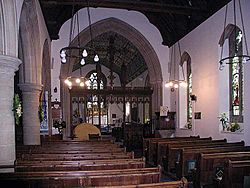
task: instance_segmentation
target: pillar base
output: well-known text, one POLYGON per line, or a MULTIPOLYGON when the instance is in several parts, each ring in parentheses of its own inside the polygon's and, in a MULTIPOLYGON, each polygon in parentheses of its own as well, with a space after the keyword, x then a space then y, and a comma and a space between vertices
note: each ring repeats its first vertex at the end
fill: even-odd
POLYGON ((14 115, 12 110, 13 106, 14 88, 14 79, 15 71, 19 70, 18 69, 18 67, 21 63, 21 60, 18 59, 14 57, 2 55, 0 55, 0 105, 0 120, 1 118, 0 125, 0 161, 0 169, 2 165, 4 168, 0 170, 1 171, 8 171, 12 169, 10 168, 6 168, 9 166, 13 166, 16 158, 15 149, 15 126, 14 115))

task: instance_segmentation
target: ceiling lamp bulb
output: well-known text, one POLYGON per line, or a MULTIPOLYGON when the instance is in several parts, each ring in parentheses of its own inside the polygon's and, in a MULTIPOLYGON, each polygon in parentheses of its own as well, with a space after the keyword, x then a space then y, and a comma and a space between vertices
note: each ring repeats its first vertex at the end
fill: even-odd
POLYGON ((84 58, 82 58, 80 63, 82 66, 85 65, 85 61, 84 58))
POLYGON ((187 82, 183 81, 181 83, 180 81, 180 86, 184 87, 185 89, 187 86, 187 82))
POLYGON ((174 88, 176 89, 180 86, 178 84, 174 84, 174 88))
POLYGON ((165 82, 165 86, 166 88, 170 87, 169 82, 167 82, 166 84, 165 82))
POLYGON ((88 55, 87 51, 86 50, 85 48, 82 53, 83 58, 84 57, 87 57, 88 55))
POLYGON ((72 82, 71 81, 67 81, 69 82, 67 83, 69 87, 72 87, 72 82))
POLYGON ((60 54, 61 59, 62 58, 65 58, 66 57, 66 53, 65 50, 62 50, 60 54))
POLYGON ((97 62, 99 61, 99 58, 97 54, 96 54, 94 58, 94 61, 97 62))
POLYGON ((78 85, 81 81, 78 77, 75 81, 78 85))
POLYGON ((80 87, 84 87, 84 82, 81 82, 80 85, 80 87))
POLYGON ((172 81, 171 81, 167 84, 169 84, 169 87, 173 87, 173 85, 174 85, 172 81))
POLYGON ((64 65, 66 62, 66 58, 64 56, 61 60, 61 61, 64 65))
POLYGON ((68 85, 69 80, 67 79, 65 79, 64 83, 68 85))

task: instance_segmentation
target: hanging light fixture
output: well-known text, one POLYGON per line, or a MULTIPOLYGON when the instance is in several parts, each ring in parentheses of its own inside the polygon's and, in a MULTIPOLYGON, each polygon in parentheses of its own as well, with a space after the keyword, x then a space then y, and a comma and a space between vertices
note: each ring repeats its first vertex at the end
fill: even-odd
MULTIPOLYGON (((176 75, 176 68, 175 63, 176 61, 175 44, 172 48, 170 60, 170 69, 169 80, 165 83, 165 87, 170 88, 172 89, 170 90, 177 89, 180 87, 187 87, 187 82, 186 82, 184 73, 183 66, 181 66, 182 79, 178 78, 179 79, 175 78, 179 75, 176 75), (172 70, 173 69, 175 70, 172 70)), ((181 53, 179 41, 178 42, 178 46, 180 59, 181 59, 181 53)))
POLYGON ((73 89, 72 88, 73 85, 77 86, 84 87, 86 83, 86 78, 82 76, 82 69, 80 66, 80 75, 79 77, 75 77, 71 76, 67 77, 64 82, 68 87, 69 89, 73 89))
MULTIPOLYGON (((68 46, 61 49, 60 52, 61 63, 65 64, 66 62, 67 64, 67 60, 71 58, 76 58, 80 60, 79 62, 81 65, 85 65, 85 59, 88 55, 87 48, 80 46, 80 41, 79 36, 80 32, 79 21, 78 10, 74 16, 75 8, 75 4, 73 4, 72 11, 72 15, 71 19, 70 28, 69 44, 68 46), (72 37, 74 37, 74 32, 76 28, 78 32, 77 35, 77 46, 70 46, 70 42, 72 41, 72 37)), ((89 1, 88 2, 87 11, 89 27, 90 37, 91 46, 88 50, 93 50, 94 52, 94 56, 93 58, 94 62, 98 62, 99 60, 99 58, 95 51, 93 43, 92 25, 91 22, 90 14, 89 1)))
POLYGON ((227 16, 228 10, 228 5, 226 5, 225 15, 224 24, 224 29, 222 38, 220 43, 221 45, 221 54, 219 64, 219 70, 223 70, 223 69, 225 66, 225 64, 237 64, 237 67, 240 67, 240 64, 242 64, 250 60, 250 59, 247 42, 246 37, 245 29, 244 24, 242 11, 241 4, 240 0, 238 0, 238 5, 240 16, 240 20, 242 28, 242 33, 240 30, 239 35, 238 37, 237 34, 237 19, 236 4, 236 0, 233 0, 233 16, 234 26, 233 30, 234 34, 234 38, 240 42, 243 39, 244 39, 244 44, 243 42, 242 45, 242 54, 239 54, 238 51, 239 50, 235 44, 235 46, 232 53, 227 57, 224 57, 223 59, 224 42, 227 36, 226 37, 225 32, 227 20, 228 14, 227 16), (244 52, 244 45, 245 43, 245 55, 244 52))
POLYGON ((67 86, 68 84, 69 89, 71 89, 74 83, 81 87, 84 87, 85 83, 85 78, 83 77, 81 71, 82 73, 81 67, 85 65, 86 63, 86 59, 89 55, 87 50, 92 50, 94 55, 93 57, 93 61, 97 63, 99 61, 99 57, 96 53, 94 47, 93 40, 92 27, 90 15, 89 0, 88 2, 87 11, 89 28, 90 36, 91 47, 87 49, 87 48, 81 46, 80 43, 80 30, 79 21, 78 10, 74 16, 75 8, 75 0, 72 7, 72 14, 70 26, 69 44, 68 46, 61 49, 60 52, 61 63, 64 64, 71 59, 76 59, 79 63, 81 65, 80 70, 80 77, 69 77, 64 81, 67 86), (77 46, 71 46, 70 44, 72 40, 73 36, 74 38, 75 29, 77 29, 77 46))

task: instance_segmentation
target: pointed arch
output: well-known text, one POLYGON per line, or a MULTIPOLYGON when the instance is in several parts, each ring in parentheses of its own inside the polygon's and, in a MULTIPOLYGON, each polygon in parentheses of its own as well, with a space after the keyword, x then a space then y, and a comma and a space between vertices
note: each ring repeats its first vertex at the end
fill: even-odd
POLYGON ((234 25, 235 24, 228 24, 224 30, 220 38, 219 43, 220 46, 223 46, 225 41, 230 38, 230 37, 233 33, 234 32, 241 31, 240 30, 240 28, 239 27, 234 25), (236 28, 236 31, 235 30, 236 28))
MULTIPOLYGON (((151 83, 162 81, 162 73, 160 63, 157 55, 153 48, 146 38, 137 30, 128 24, 123 21, 120 20, 112 17, 113 18, 108 18, 97 22, 92 25, 92 29, 93 37, 94 38, 104 33, 111 31, 117 33, 122 36, 124 37, 135 45, 140 52, 144 58, 148 68, 151 83)), ((80 44, 84 46, 85 45, 90 41, 89 28, 86 28, 79 34, 80 44)), ((71 72, 73 67, 73 62, 71 62, 63 65, 62 64, 60 76, 64 77, 68 76, 68 71, 71 72)), ((75 46, 77 45, 77 38, 75 38, 71 43, 70 45, 75 46)))
POLYGON ((235 123, 243 123, 244 121, 243 105, 243 77, 243 73, 242 58, 237 58, 237 56, 239 56, 243 55, 243 43, 242 41, 244 36, 240 28, 236 25, 232 24, 228 24, 224 30, 220 38, 219 43, 219 44, 222 48, 221 54, 224 56, 231 57, 236 57, 234 58, 229 60, 227 69, 228 73, 223 77, 225 82, 227 80, 228 84, 228 88, 225 88, 225 93, 228 93, 228 97, 229 101, 227 105, 222 105, 225 110, 229 115, 229 121, 235 123), (223 46, 225 42, 228 38, 228 45, 227 54, 223 54, 223 46))
POLYGON ((0 54, 15 57, 17 57, 18 53, 18 23, 16 14, 17 14, 16 8, 16 4, 15 0, 10 0, 6 1, 0 1, 0 54))
POLYGON ((22 50, 23 62, 23 71, 24 69, 23 76, 24 80, 22 81, 25 83, 32 83, 41 84, 41 74, 42 54, 40 48, 40 32, 37 11, 38 13, 37 8, 36 1, 25 0, 23 3, 21 13, 19 25, 20 28, 19 31, 20 40, 22 45, 20 49, 24 49, 26 50, 22 50))
MULTIPOLYGON (((152 102, 152 112, 154 116, 154 112, 158 112, 162 103, 162 82, 163 82, 161 66, 157 55, 153 48, 149 42, 140 32, 130 25, 125 22, 113 17, 96 22, 92 26, 92 33, 94 38, 104 33, 111 31, 116 33, 124 37, 132 43, 139 51, 143 57, 145 61, 148 68, 149 78, 150 78, 149 83, 153 89, 152 102)), ((85 46, 91 39, 89 33, 89 27, 80 32, 79 37, 77 37, 72 41, 70 45, 76 46, 79 38, 81 46, 85 46)), ((70 62, 61 65, 60 77, 61 79, 61 87, 63 84, 63 79, 67 78, 71 74, 73 67, 74 62, 70 62)), ((65 100, 68 97, 64 96, 65 100)), ((62 89, 62 91, 68 91, 63 89, 62 89)))
POLYGON ((192 115, 193 113, 191 96, 192 92, 192 75, 191 62, 191 58, 189 54, 185 51, 181 56, 181 59, 179 64, 182 70, 183 70, 184 78, 182 79, 186 80, 187 84, 187 88, 179 88, 179 127, 182 128, 186 128, 191 129, 192 127, 192 119, 193 119, 192 115))

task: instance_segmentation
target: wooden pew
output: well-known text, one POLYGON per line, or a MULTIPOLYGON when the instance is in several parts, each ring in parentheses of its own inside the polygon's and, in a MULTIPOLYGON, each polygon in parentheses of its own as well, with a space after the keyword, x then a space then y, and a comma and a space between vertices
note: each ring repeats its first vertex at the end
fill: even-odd
POLYGON ((179 181, 164 182, 149 184, 130 185, 120 186, 112 186, 98 187, 101 188, 188 188, 188 184, 187 180, 183 179, 179 181))
MULTIPOLYGON (((146 159, 148 156, 148 152, 147 152, 149 147, 149 143, 153 141, 164 141, 164 140, 166 141, 172 139, 170 140, 177 139, 182 139, 189 138, 191 137, 176 137, 172 138, 145 138, 147 139, 143 138, 143 155, 146 159)), ((199 136, 196 137, 195 135, 195 138, 199 138, 199 136)), ((192 139, 193 137, 191 136, 192 139)))
MULTIPOLYGON (((181 154, 185 149, 191 149, 198 148, 206 152, 206 149, 211 148, 230 147, 228 148, 237 147, 244 147, 244 142, 238 142, 232 143, 220 142, 224 140, 220 140, 216 141, 217 140, 209 142, 201 143, 197 143, 197 142, 185 144, 169 144, 167 153, 166 154, 164 168, 167 167, 166 169, 169 173, 170 171, 170 169, 174 168, 176 171, 176 164, 178 168, 181 168, 180 170, 182 171, 182 163, 181 161, 183 160, 181 154)), ((180 173, 183 175, 182 172, 180 173)))
POLYGON ((40 154, 43 156, 35 155, 37 154, 28 155, 24 155, 22 159, 23 160, 37 161, 41 161, 45 160, 49 161, 66 160, 64 161, 80 160, 84 160, 97 159, 101 160, 102 159, 130 159, 134 158, 134 152, 128 152, 126 153, 103 153, 97 154, 93 153, 85 154, 77 154, 73 155, 69 154, 70 155, 64 154, 51 154, 49 155, 45 154, 40 154))
MULTIPOLYGON (((213 140, 201 139, 198 139, 194 140, 183 141, 175 142, 167 142, 163 144, 164 148, 162 146, 162 148, 165 153, 158 156, 158 159, 163 166, 162 158, 164 158, 165 163, 169 162, 168 161, 177 159, 179 153, 172 153, 169 151, 173 148, 179 148, 196 145, 199 146, 205 145, 205 146, 209 144, 211 145, 224 144, 226 143, 226 141, 225 139, 221 140, 213 140), (161 161, 160 159, 161 157, 161 161)), ((169 167, 168 170, 166 171, 169 171, 169 167)))
POLYGON ((75 171, 80 170, 84 171, 97 170, 108 170, 121 169, 144 168, 145 166, 145 160, 144 158, 140 158, 138 159, 121 159, 101 160, 97 160, 75 161, 24 161, 17 161, 15 166, 15 170, 16 172, 47 171, 75 171))
POLYGON ((197 170, 195 175, 195 179, 194 181, 197 186, 202 186, 212 184, 217 173, 217 177, 219 172, 222 176, 225 167, 225 163, 229 160, 241 160, 250 159, 250 154, 249 150, 244 152, 234 152, 214 153, 208 153, 210 154, 202 153, 200 154, 199 159, 197 163, 197 170))
POLYGON ((130 185, 142 184, 153 183, 159 183, 161 178, 160 168, 140 168, 136 169, 121 169, 117 170, 83 171, 64 171, 42 172, 24 172, 8 173, 0 174, 0 186, 8 184, 8 186, 24 185, 28 187, 63 187, 86 186, 107 186, 130 185))
POLYGON ((89 149, 87 149, 81 150, 83 149, 75 150, 69 150, 49 149, 45 149, 37 150, 39 149, 34 150, 22 151, 17 151, 16 154, 16 158, 18 159, 23 158, 28 155, 43 154, 49 155, 50 154, 59 154, 64 155, 62 154, 73 155, 81 155, 92 153, 126 153, 126 148, 101 148, 99 149, 93 148, 89 149))
POLYGON ((221 184, 222 186, 220 187, 235 188, 243 188, 244 186, 244 178, 245 176, 249 177, 250 175, 250 160, 228 160, 225 165, 225 169, 221 184))
POLYGON ((175 143, 184 142, 189 142, 197 140, 202 141, 207 141, 211 140, 211 137, 207 138, 188 137, 183 137, 185 138, 180 137, 178 138, 170 138, 167 140, 155 141, 149 142, 148 155, 148 160, 147 162, 152 165, 157 165, 158 153, 158 145, 161 144, 165 144, 172 143, 177 142, 175 143))
POLYGON ((199 148, 197 150, 197 147, 191 147, 183 148, 180 153, 179 161, 177 161, 176 166, 176 176, 179 178, 184 176, 187 177, 191 177, 193 174, 193 170, 195 170, 197 166, 197 162, 199 159, 199 154, 202 153, 219 153, 223 152, 244 151, 250 151, 250 147, 248 146, 240 146, 229 144, 230 145, 219 146, 217 147, 211 146, 199 148), (192 169, 190 165, 188 168, 189 163, 190 164, 193 163, 193 167, 192 169))

